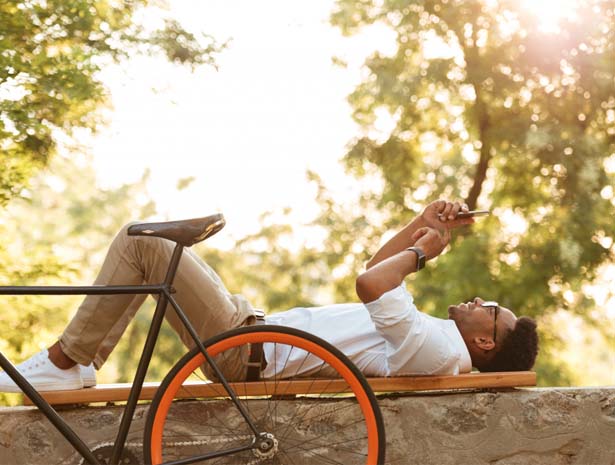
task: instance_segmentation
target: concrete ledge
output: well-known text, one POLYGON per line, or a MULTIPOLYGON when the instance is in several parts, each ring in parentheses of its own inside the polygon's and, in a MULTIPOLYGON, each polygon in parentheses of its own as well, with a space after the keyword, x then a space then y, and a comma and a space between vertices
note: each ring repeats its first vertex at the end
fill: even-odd
MULTIPOLYGON (((506 392, 418 393, 400 396, 389 395, 379 400, 384 415, 387 435, 387 463, 416 465, 615 465, 615 387, 583 389, 579 388, 521 389, 506 392)), ((81 462, 72 449, 36 409, 30 407, 0 408, 0 464, 71 464, 81 462)), ((121 413, 121 407, 88 407, 62 410, 62 414, 90 446, 114 440, 121 413)), ((146 404, 138 408, 130 437, 132 451, 141 458, 141 434, 147 410, 146 404)), ((299 406, 301 401, 288 401, 291 405, 299 406)))

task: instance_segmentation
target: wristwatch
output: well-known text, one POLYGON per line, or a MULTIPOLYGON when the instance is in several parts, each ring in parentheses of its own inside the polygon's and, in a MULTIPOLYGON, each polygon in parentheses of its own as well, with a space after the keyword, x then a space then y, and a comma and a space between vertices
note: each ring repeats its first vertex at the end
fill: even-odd
POLYGON ((416 253, 417 257, 417 266, 416 271, 418 271, 425 267, 426 258, 424 253, 421 248, 415 247, 410 247, 405 250, 410 251, 416 253))

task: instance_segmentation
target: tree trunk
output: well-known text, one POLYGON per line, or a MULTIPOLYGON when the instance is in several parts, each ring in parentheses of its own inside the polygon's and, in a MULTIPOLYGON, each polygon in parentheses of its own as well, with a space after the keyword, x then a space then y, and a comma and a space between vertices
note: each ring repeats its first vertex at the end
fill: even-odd
POLYGON ((478 122, 478 136, 481 143, 480 157, 477 165, 473 184, 467 197, 466 202, 470 210, 476 209, 478 197, 480 196, 491 156, 491 146, 488 135, 490 123, 486 106, 482 100, 479 84, 473 83, 476 95, 476 110, 478 122))

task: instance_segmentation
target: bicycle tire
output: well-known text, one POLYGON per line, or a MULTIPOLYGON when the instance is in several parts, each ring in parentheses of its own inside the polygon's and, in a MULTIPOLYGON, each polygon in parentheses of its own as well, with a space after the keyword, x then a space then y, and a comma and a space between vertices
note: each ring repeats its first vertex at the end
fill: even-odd
MULTIPOLYGON (((270 325, 259 325, 233 329, 209 339, 203 343, 209 355, 220 358, 230 350, 248 346, 258 342, 273 344, 270 348, 277 354, 289 349, 287 360, 281 366, 282 373, 294 348, 305 353, 303 360, 311 363, 318 359, 321 367, 327 367, 327 371, 319 369, 308 377, 302 376, 304 390, 302 403, 288 402, 288 397, 282 389, 289 390, 288 378, 276 377, 250 383, 250 385, 264 388, 265 395, 241 395, 238 391, 238 397, 259 428, 272 435, 275 448, 273 455, 264 456, 252 450, 243 451, 234 456, 220 457, 200 463, 230 464, 331 463, 381 465, 385 459, 385 436, 383 419, 375 395, 362 373, 343 353, 327 342, 309 333, 289 327, 270 325), (348 385, 352 393, 351 397, 336 391, 339 384, 348 385), (323 372, 329 373, 323 378, 313 376, 323 372)), ((149 409, 144 434, 144 463, 160 464, 170 460, 184 460, 188 464, 192 454, 217 453, 223 448, 243 446, 253 434, 226 392, 216 390, 216 398, 191 402, 175 400, 179 389, 189 376, 193 375, 206 360, 195 347, 179 361, 163 380, 149 409)), ((275 358, 266 362, 276 364, 283 361, 275 358)), ((239 387, 246 386, 245 382, 238 382, 239 387)))

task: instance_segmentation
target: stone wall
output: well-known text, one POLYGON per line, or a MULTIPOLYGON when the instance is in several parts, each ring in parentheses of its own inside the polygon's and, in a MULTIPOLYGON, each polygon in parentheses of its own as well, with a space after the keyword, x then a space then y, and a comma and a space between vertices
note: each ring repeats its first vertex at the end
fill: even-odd
MULTIPOLYGON (((421 465, 615 465, 615 387, 588 389, 523 389, 504 392, 426 393, 397 396, 390 395, 381 397, 380 402, 385 421, 387 438, 387 463, 421 465)), ((39 412, 32 408, 20 407, 0 409, 0 464, 71 464, 80 462, 72 449, 39 412)), ((114 440, 122 408, 114 407, 63 409, 62 414, 90 446, 114 440)), ((140 442, 147 406, 140 406, 137 412, 130 437, 132 451, 142 460, 140 442)), ((288 401, 293 409, 299 405, 301 401, 288 401)))

